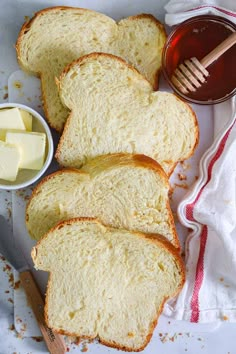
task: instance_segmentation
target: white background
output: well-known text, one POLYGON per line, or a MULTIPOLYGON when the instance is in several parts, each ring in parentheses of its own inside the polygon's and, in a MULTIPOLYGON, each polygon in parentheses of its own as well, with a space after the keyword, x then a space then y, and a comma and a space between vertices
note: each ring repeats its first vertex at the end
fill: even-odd
MULTIPOLYGON (((163 22, 164 20, 164 6, 167 1, 163 0, 103 0, 71 1, 55 1, 11 0, 1 0, 0 21, 0 102, 6 102, 5 95, 8 92, 6 88, 9 76, 19 68, 16 62, 14 45, 21 26, 24 21, 24 16, 32 16, 33 12, 45 7, 56 5, 73 5, 81 7, 85 7, 102 12, 118 20, 123 17, 143 12, 152 14, 163 22)), ((218 326, 213 325, 206 327, 200 325, 190 326, 188 330, 183 326, 172 321, 161 323, 155 332, 151 342, 143 353, 147 354, 150 353, 182 354, 186 353, 193 354, 197 353, 232 354, 236 354, 236 343, 235 339, 236 325, 224 323, 218 326), (160 339, 160 331, 164 337, 163 331, 168 332, 164 344, 160 339), (181 329, 184 328, 185 334, 181 329)), ((7 299, 13 299, 13 291, 9 283, 7 274, 3 270, 5 263, 0 260, 0 354, 8 354, 47 353, 47 350, 43 342, 37 342, 30 338, 19 339, 16 332, 9 329, 13 322, 13 304, 7 299), (4 291, 10 291, 8 294, 4 291)), ((201 142, 197 154, 197 160, 212 140, 212 136, 211 131, 212 127, 210 117, 211 113, 211 109, 206 107, 198 107, 197 112, 201 121, 201 142), (209 115, 208 123, 206 120, 209 115)), ((11 223, 11 220, 8 209, 11 209, 11 197, 10 193, 0 191, 0 212, 6 215, 11 223)), ((88 353, 114 353, 118 351, 96 344, 88 344, 88 353)), ((70 346, 70 353, 80 353, 84 345, 78 346, 70 346)), ((184 229, 180 230, 184 233, 184 229)))

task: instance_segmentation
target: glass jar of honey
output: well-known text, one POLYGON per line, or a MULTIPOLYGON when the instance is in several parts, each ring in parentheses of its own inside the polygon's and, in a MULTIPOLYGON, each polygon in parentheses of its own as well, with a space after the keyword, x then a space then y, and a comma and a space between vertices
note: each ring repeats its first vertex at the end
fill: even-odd
POLYGON ((162 64, 164 76, 177 95, 191 102, 202 104, 213 104, 221 102, 233 96, 236 92, 236 45, 233 46, 207 68, 209 75, 206 82, 194 92, 190 92, 186 95, 180 92, 171 82, 171 78, 174 71, 184 60, 196 57, 199 61, 228 37, 236 30, 236 25, 225 19, 217 16, 209 15, 202 15, 190 19, 175 27, 173 31, 169 35, 163 51, 162 64))

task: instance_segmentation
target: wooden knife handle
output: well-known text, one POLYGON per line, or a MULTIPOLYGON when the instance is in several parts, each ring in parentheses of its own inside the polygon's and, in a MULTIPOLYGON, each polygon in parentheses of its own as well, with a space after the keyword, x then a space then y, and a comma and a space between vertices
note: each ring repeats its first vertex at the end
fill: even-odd
POLYGON ((20 277, 21 283, 25 290, 28 299, 31 305, 33 310, 44 339, 48 349, 51 354, 65 354, 66 348, 64 340, 62 336, 56 333, 46 325, 44 317, 44 302, 42 296, 34 279, 30 271, 25 271, 20 273, 20 277))

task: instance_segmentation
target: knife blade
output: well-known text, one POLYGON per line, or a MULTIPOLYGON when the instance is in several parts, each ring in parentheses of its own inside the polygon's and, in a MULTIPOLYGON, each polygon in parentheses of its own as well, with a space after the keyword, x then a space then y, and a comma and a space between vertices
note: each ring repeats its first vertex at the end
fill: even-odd
POLYGON ((0 215, 0 252, 8 261, 13 267, 15 269, 20 272, 29 269, 28 265, 23 253, 15 243, 13 235, 11 231, 10 227, 4 217, 0 215))
POLYGON ((40 329, 48 349, 51 354, 64 354, 66 351, 66 347, 63 336, 56 333, 46 325, 44 315, 44 301, 27 263, 26 259, 22 250, 19 243, 16 245, 13 235, 9 226, 5 218, 0 215, 0 252, 6 259, 19 273, 21 283, 25 291, 30 304, 33 310, 40 329))

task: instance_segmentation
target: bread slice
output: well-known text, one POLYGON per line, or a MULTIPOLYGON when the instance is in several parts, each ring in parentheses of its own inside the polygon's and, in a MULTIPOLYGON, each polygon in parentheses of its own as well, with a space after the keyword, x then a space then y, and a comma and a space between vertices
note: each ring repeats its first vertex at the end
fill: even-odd
POLYGON ((149 342, 165 301, 179 292, 184 282, 184 267, 181 258, 172 246, 157 235, 153 238, 145 234, 107 227, 94 219, 84 218, 79 218, 62 222, 52 229, 48 233, 32 250, 32 256, 36 269, 50 272, 49 280, 46 297, 45 316, 48 326, 59 333, 88 338, 98 337, 103 344, 120 349, 130 351, 141 351, 149 342))
POLYGON ((26 210, 26 225, 29 233, 34 239, 38 240, 47 232, 60 221, 71 218, 85 216, 99 218, 104 224, 119 228, 118 227, 150 233, 160 233, 168 239, 175 247, 179 248, 179 242, 168 200, 169 184, 167 177, 159 165, 152 159, 142 155, 115 154, 96 158, 79 170, 63 170, 52 174, 44 179, 34 190, 26 210))
POLYGON ((179 160, 183 160, 191 156, 198 142, 198 125, 195 115, 189 106, 173 94, 164 92, 153 92, 152 87, 145 78, 121 59, 110 54, 98 53, 93 53, 79 59, 68 66, 63 72, 58 83, 61 100, 71 111, 70 117, 67 121, 56 152, 56 157, 61 166, 80 167, 88 160, 100 155, 121 152, 144 154, 151 157, 161 164, 166 173, 170 174, 179 160))
POLYGON ((44 107, 47 118, 51 126, 61 132, 69 111, 61 104, 54 78, 59 76, 66 65, 83 55, 96 51, 112 53, 122 57, 141 71, 156 89, 158 85, 158 75, 161 64, 162 51, 166 38, 164 27, 158 20, 151 15, 142 14, 124 19, 117 23, 112 19, 100 13, 85 9, 59 6, 50 8, 37 12, 30 22, 26 22, 20 31, 16 45, 17 56, 19 64, 23 70, 32 73, 41 77, 44 107))

